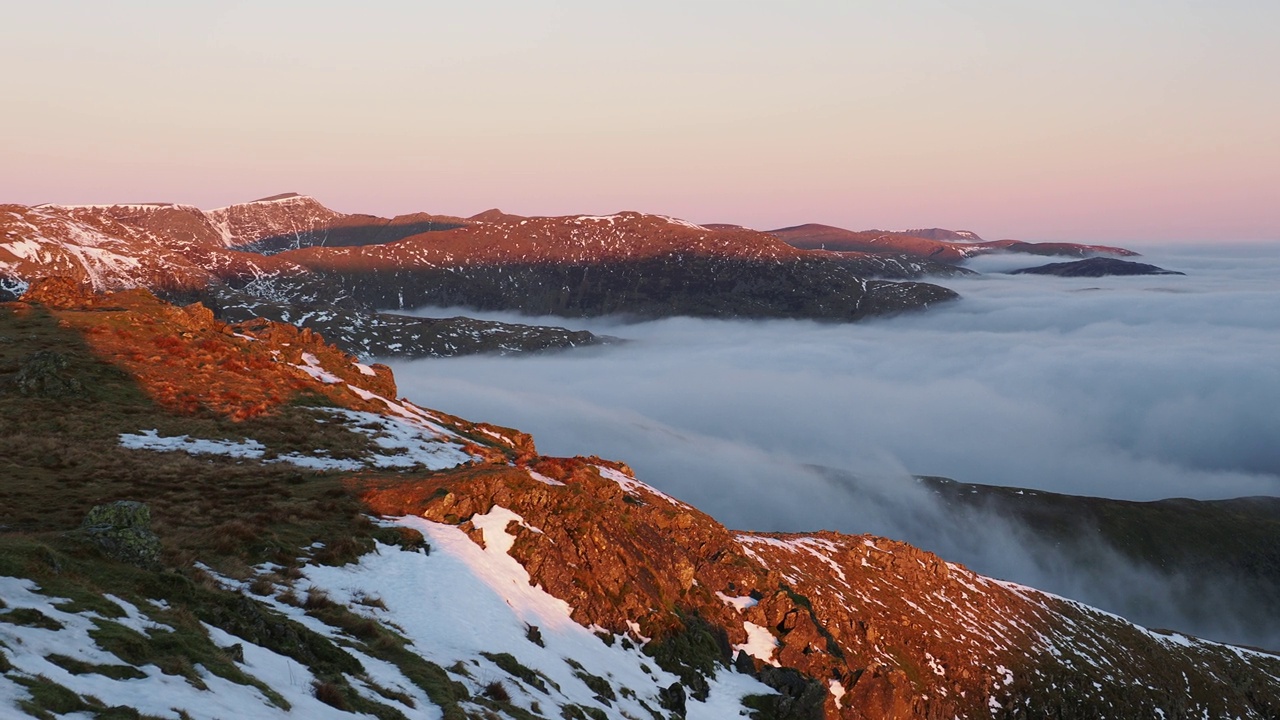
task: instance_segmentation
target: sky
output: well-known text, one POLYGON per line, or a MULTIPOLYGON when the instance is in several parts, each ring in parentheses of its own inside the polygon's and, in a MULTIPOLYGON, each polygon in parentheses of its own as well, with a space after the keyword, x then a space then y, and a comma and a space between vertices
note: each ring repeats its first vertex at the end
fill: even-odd
POLYGON ((1280 239, 1280 42, 1280 4, 1271 0, 1027 3, 1010 0, 871 2, 860 1, 654 0, 645 3, 557 2, 265 2, 95 2, 8 3, 0 35, 6 101, 0 116, 0 203, 183 201, 208 208, 288 191, 310 194, 337 210, 386 215, 422 211, 466 216, 495 206, 519 214, 603 213, 631 209, 768 229, 809 221, 863 230, 939 226, 974 230, 989 239, 1218 241, 1280 239))
MULTIPOLYGON (((671 318, 636 324, 600 319, 493 317, 582 327, 630 341, 600 348, 538 355, 392 362, 400 393, 428 407, 529 432, 542 453, 555 456, 596 455, 631 464, 639 478, 692 504, 733 529, 870 533, 901 539, 983 572, 1085 601, 1155 627, 1172 627, 1216 638, 1280 648, 1280 621, 1272 598, 1261 600, 1224 579, 1210 587, 1133 566, 1112 550, 1099 547, 1085 569, 994 515, 958 517, 916 487, 910 475, 938 475, 966 482, 1143 501, 1177 497, 1208 499, 1280 494, 1280 456, 1274 411, 1280 400, 1280 244, 1142 247, 1144 260, 1187 275, 1095 278, 1060 278, 999 272, 1044 262, 1033 256, 984 257, 973 262, 981 277, 931 279, 960 291, 961 299, 918 313, 852 324, 671 318), (850 471, 870 484, 852 493, 821 477, 810 464, 850 471)), ((428 317, 455 314, 423 308, 428 317)))

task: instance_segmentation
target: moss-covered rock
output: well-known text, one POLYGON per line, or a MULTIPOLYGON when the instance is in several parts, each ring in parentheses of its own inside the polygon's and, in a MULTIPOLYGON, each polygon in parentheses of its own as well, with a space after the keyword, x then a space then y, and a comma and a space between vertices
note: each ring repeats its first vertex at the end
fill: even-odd
POLYGON ((62 399, 85 397, 87 393, 83 383, 67 373, 69 366, 67 358, 60 353, 49 350, 42 350, 33 354, 25 361, 12 380, 14 388, 23 396, 62 399))
POLYGON ((159 538, 151 529, 150 509, 146 504, 135 501, 118 501, 93 507, 82 523, 82 529, 103 552, 114 559, 144 568, 155 568, 159 566, 161 546, 159 538))

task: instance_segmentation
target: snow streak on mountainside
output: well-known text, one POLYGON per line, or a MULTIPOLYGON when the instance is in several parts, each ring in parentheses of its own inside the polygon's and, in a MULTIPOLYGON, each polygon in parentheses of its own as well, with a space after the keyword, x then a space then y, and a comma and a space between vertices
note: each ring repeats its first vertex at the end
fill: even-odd
POLYGON ((216 280, 242 282, 283 274, 301 274, 305 268, 255 254, 229 251, 204 212, 189 206, 158 204, 152 205, 82 206, 0 206, 0 272, 25 284, 36 278, 58 275, 73 278, 99 290, 141 287, 160 289, 201 288, 216 280))

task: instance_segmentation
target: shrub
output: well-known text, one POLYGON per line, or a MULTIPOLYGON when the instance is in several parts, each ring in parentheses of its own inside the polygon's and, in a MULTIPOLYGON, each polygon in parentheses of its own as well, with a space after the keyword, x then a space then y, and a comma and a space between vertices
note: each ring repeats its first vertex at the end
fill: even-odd
POLYGON ((312 611, 325 609, 336 605, 323 590, 313 590, 309 592, 305 601, 302 606, 305 610, 312 611))
POLYGON ((510 694, 503 684, 499 681, 491 681, 483 688, 483 694, 487 697, 497 702, 506 703, 510 702, 511 698, 510 694))
POLYGON ((316 698, 322 702, 336 709, 345 711, 350 709, 341 687, 334 683, 317 681, 313 685, 313 693, 316 698))

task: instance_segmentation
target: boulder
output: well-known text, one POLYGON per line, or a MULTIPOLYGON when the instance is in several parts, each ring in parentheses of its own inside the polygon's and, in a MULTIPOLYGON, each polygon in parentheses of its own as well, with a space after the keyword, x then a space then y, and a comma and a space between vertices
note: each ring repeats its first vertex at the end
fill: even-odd
POLYGON ((65 356, 54 351, 42 350, 31 355, 23 364, 12 381, 18 392, 23 396, 61 399, 86 396, 86 389, 80 381, 65 374, 69 364, 65 356))
POLYGON ((159 537, 152 531, 149 506, 138 501, 117 501, 93 507, 82 523, 82 529, 103 552, 114 559, 146 569, 153 569, 159 566, 161 546, 159 537))

